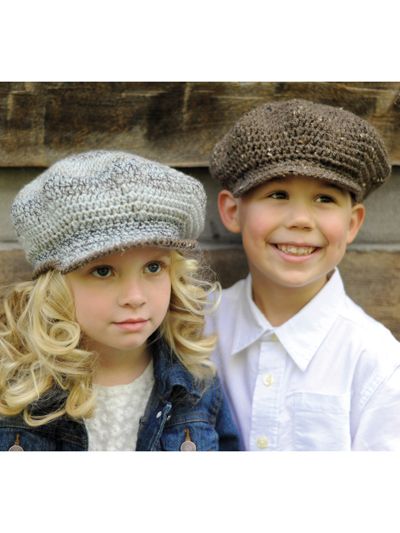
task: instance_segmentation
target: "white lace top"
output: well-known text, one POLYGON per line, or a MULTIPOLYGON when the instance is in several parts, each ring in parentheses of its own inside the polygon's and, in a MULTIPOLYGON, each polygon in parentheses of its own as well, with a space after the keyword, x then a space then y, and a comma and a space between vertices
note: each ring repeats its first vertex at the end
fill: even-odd
POLYGON ((96 409, 93 417, 84 421, 88 432, 89 442, 89 451, 120 451, 135 450, 140 419, 143 415, 154 383, 153 363, 152 360, 143 373, 131 383, 123 385, 111 386, 105 386, 95 385, 97 396, 96 409))

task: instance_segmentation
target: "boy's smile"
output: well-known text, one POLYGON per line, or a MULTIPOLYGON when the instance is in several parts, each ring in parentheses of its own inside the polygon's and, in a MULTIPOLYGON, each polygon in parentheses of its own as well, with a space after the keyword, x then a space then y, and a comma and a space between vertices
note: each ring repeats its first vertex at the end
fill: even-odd
POLYGON ((304 261, 313 254, 318 252, 322 248, 305 243, 299 243, 293 242, 291 243, 269 243, 276 248, 279 253, 283 254, 283 258, 289 261, 299 262, 304 261))
POLYGON ((330 272, 336 267, 343 257, 347 246, 356 236, 364 218, 364 207, 360 204, 352 205, 350 194, 332 185, 317 179, 300 176, 271 180, 255 188, 241 198, 235 198, 227 191, 221 191, 219 204, 221 216, 226 227, 232 231, 241 233, 243 243, 252 276, 254 292, 266 293, 269 289, 273 291, 291 289, 306 290, 307 298, 311 299, 324 285, 330 272))

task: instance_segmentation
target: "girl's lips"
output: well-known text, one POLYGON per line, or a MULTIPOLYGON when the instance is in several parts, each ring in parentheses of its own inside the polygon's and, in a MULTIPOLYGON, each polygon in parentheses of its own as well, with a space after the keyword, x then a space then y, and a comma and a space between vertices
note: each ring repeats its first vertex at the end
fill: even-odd
POLYGON ((114 322, 113 324, 119 328, 128 331, 139 331, 147 324, 148 320, 149 319, 141 319, 139 320, 130 320, 122 322, 114 322))

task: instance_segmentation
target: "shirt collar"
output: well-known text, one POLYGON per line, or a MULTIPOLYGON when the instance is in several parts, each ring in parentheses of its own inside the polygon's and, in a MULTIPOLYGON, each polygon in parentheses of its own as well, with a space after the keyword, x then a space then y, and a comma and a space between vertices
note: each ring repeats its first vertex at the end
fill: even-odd
POLYGON ((251 278, 249 274, 243 287, 244 292, 242 296, 244 304, 238 312, 233 345, 233 353, 237 353, 246 348, 263 336, 269 333, 274 333, 289 355, 301 370, 305 371, 335 321, 346 296, 342 280, 339 271, 336 269, 329 280, 313 299, 288 321, 274 329, 258 308, 252 299, 251 288, 251 278))
POLYGON ((252 281, 250 273, 240 287, 240 292, 238 296, 238 301, 242 304, 238 306, 232 342, 232 355, 246 349, 265 334, 273 331, 273 328, 254 302, 252 296, 252 281))

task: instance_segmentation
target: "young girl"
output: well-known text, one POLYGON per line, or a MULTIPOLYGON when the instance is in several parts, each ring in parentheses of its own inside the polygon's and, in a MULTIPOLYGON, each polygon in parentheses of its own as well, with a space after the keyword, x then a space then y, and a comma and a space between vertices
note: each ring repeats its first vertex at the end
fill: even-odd
POLYGON ((12 207, 13 222, 27 256, 33 267, 33 281, 15 284, 3 294, 0 312, 0 450, 20 451, 147 450, 238 450, 238 436, 217 378, 208 357, 216 339, 202 336, 207 298, 219 286, 200 280, 198 262, 184 252, 196 247, 196 240, 204 226, 206 193, 198 181, 173 169, 128 153, 113 151, 94 151, 68 157, 56 163, 20 191, 12 207))

